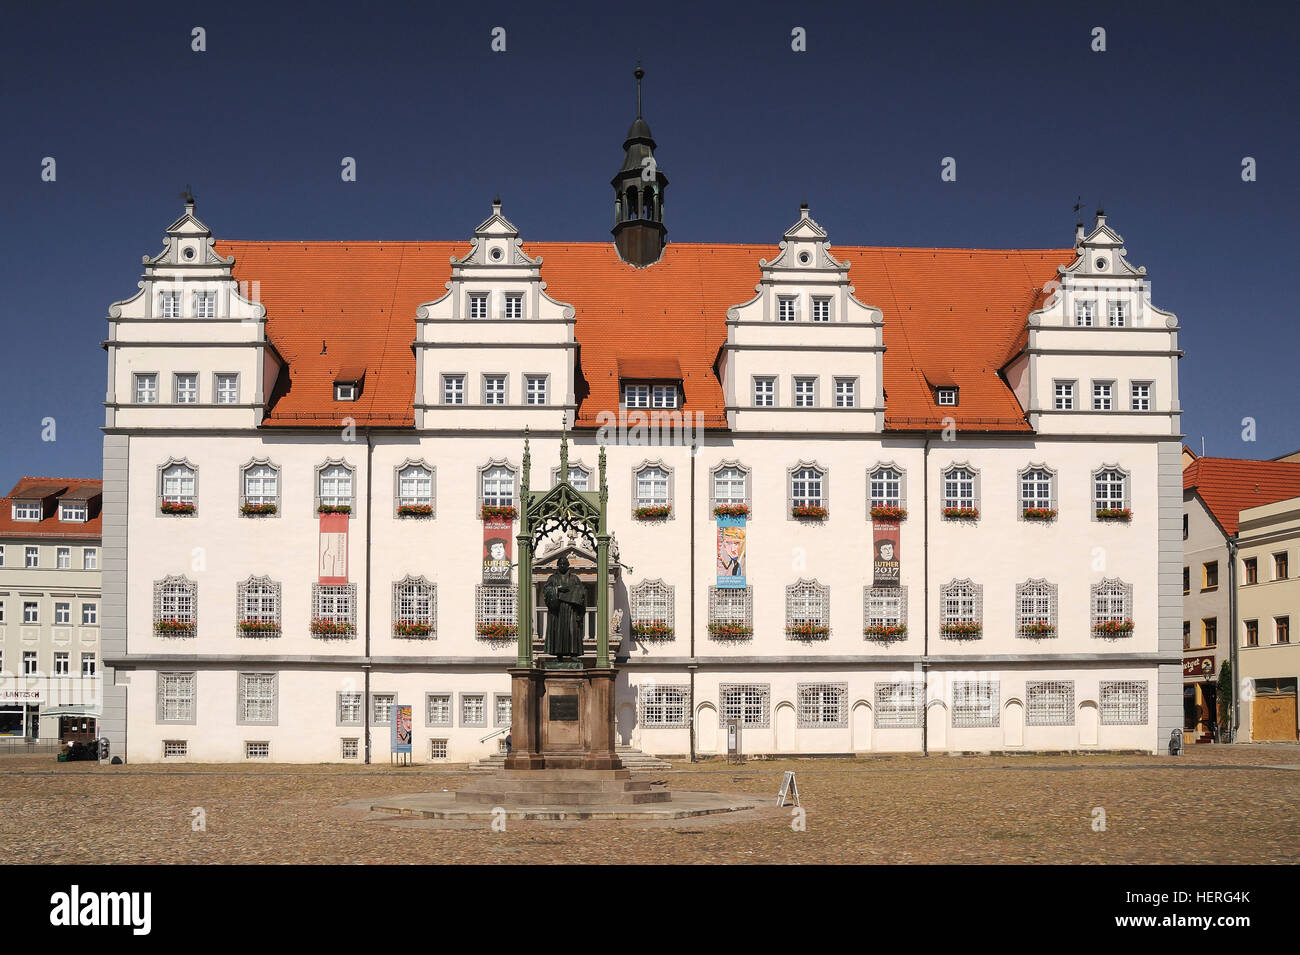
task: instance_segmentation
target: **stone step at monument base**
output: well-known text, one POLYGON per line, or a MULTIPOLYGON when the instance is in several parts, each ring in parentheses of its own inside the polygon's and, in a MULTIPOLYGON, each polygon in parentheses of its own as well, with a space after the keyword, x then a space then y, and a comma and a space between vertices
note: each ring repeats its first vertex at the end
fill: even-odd
POLYGON ((653 788, 649 780, 632 780, 630 770, 591 770, 546 769, 542 770, 505 770, 456 790, 455 801, 458 805, 525 806, 613 806, 668 802, 672 796, 665 788, 653 788))
MULTIPOLYGON (((623 764, 624 768, 635 771, 667 770, 672 768, 671 764, 659 758, 631 747, 617 747, 616 752, 623 764)), ((505 753, 496 753, 467 767, 471 772, 480 773, 496 772, 504 769, 505 753)))

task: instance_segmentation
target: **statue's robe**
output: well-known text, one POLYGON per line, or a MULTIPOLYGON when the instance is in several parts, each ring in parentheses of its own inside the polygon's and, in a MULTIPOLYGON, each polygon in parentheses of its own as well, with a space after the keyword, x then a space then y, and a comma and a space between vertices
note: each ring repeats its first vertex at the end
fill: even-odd
POLYGON ((548 612, 545 650, 557 657, 579 657, 583 654, 582 638, 586 608, 585 589, 580 579, 573 573, 563 574, 558 572, 551 575, 544 586, 543 595, 548 612))

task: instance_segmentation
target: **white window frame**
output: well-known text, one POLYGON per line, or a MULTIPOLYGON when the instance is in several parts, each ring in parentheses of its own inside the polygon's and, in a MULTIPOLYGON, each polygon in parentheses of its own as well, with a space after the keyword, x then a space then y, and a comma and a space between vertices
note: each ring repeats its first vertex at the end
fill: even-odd
POLYGON ((780 323, 790 323, 798 321, 798 296, 788 295, 777 295, 777 302, 778 306, 777 315, 777 321, 780 323))
POLYGON ((1138 381, 1130 381, 1130 411, 1147 412, 1153 410, 1154 383, 1148 379, 1138 381))
POLYGON ((818 407, 818 388, 819 376, 798 375, 792 377, 792 391, 795 408, 813 408, 818 407))
POLYGON ((53 671, 52 675, 57 677, 61 676, 66 677, 70 676, 70 651, 54 651, 53 656, 53 671))
POLYGON ((636 382, 623 382, 622 387, 622 404, 625 409, 645 409, 650 407, 651 393, 651 387, 648 383, 636 382))
POLYGON ((1116 328, 1120 328, 1127 327, 1128 321, 1128 310, 1126 301, 1112 300, 1108 304, 1108 319, 1109 327, 1116 328))
POLYGON ((516 587, 510 585, 484 584, 477 584, 475 598, 475 621, 477 638, 492 641, 513 641, 517 638, 518 616, 516 587), (484 633, 481 628, 486 627, 504 627, 505 631, 499 636, 484 633))
POLYGON ((71 547, 60 546, 56 548, 56 569, 71 569, 71 547))
POLYGON ((181 296, 179 291, 160 291, 159 296, 159 311, 162 319, 181 319, 181 296))
POLYGON ((199 400, 199 376, 197 372, 178 373, 174 373, 174 403, 179 404, 197 404, 199 400))
POLYGON ((351 519, 356 510, 357 486, 357 470, 344 459, 335 459, 331 458, 316 466, 314 476, 314 511, 319 512, 322 505, 334 507, 345 506, 349 509, 347 513, 351 519))
POLYGON ((235 405, 239 403, 239 373, 214 373, 213 392, 215 403, 219 405, 235 405))
POLYGON ((1075 396, 1077 380, 1054 380, 1053 403, 1054 410, 1063 411, 1071 411, 1075 409, 1075 396))
POLYGON ((1114 398, 1115 380, 1092 380, 1092 411, 1114 411, 1114 398))
POLYGON ((81 626, 98 626, 98 604, 94 602, 83 602, 81 605, 81 626))
POLYGON ((631 615, 631 631, 633 638, 639 641, 671 641, 675 635, 675 587, 666 583, 661 579, 645 579, 629 588, 631 615))
POLYGON ((848 683, 838 683, 816 682, 812 683, 798 683, 796 696, 797 728, 804 729, 842 728, 848 726, 848 683))
POLYGON ((1105 578, 1091 586, 1090 592, 1091 631, 1093 636, 1113 639, 1131 637, 1136 629, 1114 633, 1099 634, 1097 628, 1107 621, 1133 621, 1133 589, 1132 585, 1118 578, 1105 578))
POLYGON ((194 291, 193 304, 193 311, 195 319, 214 319, 216 315, 216 292, 209 290, 194 291))
POLYGON ((977 584, 968 578, 952 579, 940 588, 940 639, 976 640, 982 638, 982 585, 977 584), (960 626, 974 625, 979 628, 973 633, 947 633, 944 628, 951 625, 960 626))
POLYGON ((242 671, 237 674, 237 702, 236 725, 278 725, 278 673, 274 671, 242 671))
POLYGON ((811 296, 812 308, 811 321, 817 323, 829 323, 831 320, 831 307, 832 298, 829 296, 811 296))
POLYGON ((951 684, 951 724, 953 728, 990 728, 999 726, 1000 706, 1000 682, 996 680, 953 680, 951 684))
POLYGON ((830 587, 814 579, 801 578, 796 582, 785 587, 785 628, 786 640, 827 640, 831 637, 830 587), (814 633, 797 633, 793 628, 813 627, 814 633))
POLYGON ((753 635, 753 588, 749 586, 742 588, 721 588, 709 586, 709 609, 708 630, 710 639, 731 641, 750 639, 753 635), (719 628, 724 628, 732 632, 725 632, 719 628))
POLYGON ((524 389, 525 405, 530 406, 545 406, 549 404, 549 374, 524 374, 524 389))
POLYGON ((194 724, 197 707, 197 672, 160 671, 157 675, 157 700, 156 723, 194 724))
POLYGON ((455 698, 453 693, 449 691, 431 691, 425 693, 425 726, 430 727, 454 727, 454 710, 455 698), (435 711, 435 700, 439 709, 444 715, 438 715, 435 711))
POLYGON ((158 404, 158 375, 155 371, 147 373, 134 373, 134 403, 139 404, 158 404))
POLYGON ((655 384, 651 386, 652 400, 652 407, 658 409, 676 409, 679 405, 679 391, 676 384, 655 384))
POLYGON ((281 620, 281 588, 279 583, 272 580, 267 576, 251 576, 237 583, 236 604, 236 636, 255 637, 278 637, 282 631, 281 620), (241 625, 244 621, 253 621, 260 625, 274 628, 245 630, 241 625))
POLYGON ((364 724, 364 694, 360 691, 338 691, 336 695, 336 704, 335 708, 336 720, 336 726, 360 726, 364 724))
POLYGON ((89 508, 87 502, 68 502, 60 501, 59 506, 59 518, 60 522, 79 523, 85 523, 88 519, 89 508))
POLYGON ((435 639, 437 635, 437 584, 429 581, 423 576, 408 575, 393 584, 392 607, 393 637, 399 639, 435 639), (430 628, 426 634, 398 632, 399 622, 430 628))
POLYGON ((1026 681, 1025 726, 1073 726, 1075 722, 1075 685, 1073 681, 1053 680, 1026 681))
POLYGON ((199 469, 187 459, 179 459, 171 458, 158 466, 158 476, 156 513, 162 516, 164 502, 169 503, 193 505, 194 509, 193 513, 197 513, 199 469))
POLYGON ((488 723, 487 702, 487 693, 482 691, 460 692, 458 701, 459 726, 464 727, 487 727, 488 723))
POLYGON ((1099 683, 1099 694, 1098 701, 1101 725, 1129 725, 1144 726, 1149 723, 1149 681, 1104 680, 1099 683))
POLYGON ((836 377, 833 379, 834 385, 834 402, 836 408, 857 408, 857 387, 859 379, 855 377, 836 377))
POLYGON ((494 459, 479 467, 478 489, 479 493, 479 506, 518 506, 518 469, 505 459, 494 459), (510 497, 505 498, 507 489, 510 497))
POLYGON ((465 373, 448 373, 442 375, 442 404, 452 406, 465 405, 466 377, 465 373))
POLYGON ((92 651, 83 651, 80 656, 81 660, 81 677, 88 678, 96 676, 97 672, 97 659, 96 654, 92 651))
POLYGON ((369 726, 391 726, 393 709, 398 705, 398 694, 394 692, 372 692, 370 710, 369 714, 369 726))
POLYGON ((638 508, 667 506, 669 510, 668 519, 674 517, 674 470, 659 459, 643 461, 633 468, 632 476, 633 504, 633 515, 638 508))
POLYGON ((508 292, 504 294, 504 318, 508 320, 519 320, 523 318, 523 303, 524 297, 522 293, 514 292, 508 292))
POLYGON ((1096 306, 1095 301, 1087 299, 1075 301, 1075 327, 1094 327, 1095 322, 1096 306))
POLYGON ((508 375, 504 373, 485 373, 482 377, 482 401, 485 406, 503 406, 507 403, 508 387, 508 375))
POLYGON ((1016 585, 1014 610, 1017 636, 1032 638, 1051 638, 1057 636, 1058 587, 1044 579, 1029 579, 1016 585))
POLYGON ((744 728, 761 729, 771 728, 771 689, 769 684, 741 683, 721 683, 719 687, 718 709, 719 725, 725 727, 732 718, 738 718, 744 728))
POLYGON ((935 397, 936 405, 943 407, 956 407, 959 403, 959 393, 957 387, 944 386, 935 389, 935 397))
POLYGON ((922 727, 924 718, 924 684, 919 681, 876 682, 874 696, 874 729, 916 729, 922 727))
POLYGON ((710 471, 710 511, 721 505, 743 505, 749 508, 752 516, 751 481, 751 470, 740 462, 728 459, 718 463, 710 471), (739 496, 735 493, 739 489, 739 496))
POLYGON ((239 474, 239 503, 242 515, 245 506, 259 506, 272 505, 274 509, 269 516, 279 516, 280 510, 282 477, 280 468, 267 458, 253 458, 241 466, 239 474))
POLYGON ((1017 513, 1019 520, 1026 520, 1024 513, 1027 509, 1058 511, 1057 494, 1057 475, 1054 470, 1042 464, 1031 463, 1017 473, 1018 504, 1017 513))
POLYGON ((197 583, 182 575, 165 577, 154 582, 154 633, 160 636, 185 638, 197 636, 197 583), (177 621, 177 629, 159 630, 157 625, 164 620, 177 621))
POLYGON ((1091 473, 1090 477, 1091 511, 1094 520, 1100 520, 1096 516, 1097 510, 1110 509, 1130 509, 1130 492, 1131 482, 1129 472, 1117 465, 1106 464, 1091 473))
POLYGON ((430 517, 436 516, 435 498, 436 494, 436 469, 421 459, 412 459, 408 458, 394 469, 394 516, 401 518, 400 509, 404 507, 430 507, 430 517))
POLYGON ((22 622, 25 625, 35 625, 39 624, 39 601, 23 601, 22 622))
POLYGON ((40 522, 43 518, 43 505, 41 501, 27 501, 14 501, 11 508, 12 519, 16 521, 33 522, 40 522))
POLYGON ((868 641, 886 643, 906 639, 906 631, 908 620, 906 585, 889 587, 876 587, 869 585, 863 587, 863 638, 868 641), (901 628, 901 632, 892 634, 868 632, 874 628, 901 628))
POLYGON ((71 626, 71 601, 56 601, 54 604, 54 626, 71 626))
POLYGON ((489 293, 483 292, 473 292, 468 294, 468 314, 470 319, 475 320, 489 319, 489 293))
POLYGON ((98 569, 98 548, 92 547, 87 547, 83 549, 83 570, 94 570, 98 569))
POLYGON ((787 469, 787 500, 786 515, 788 520, 801 520, 793 515, 793 509, 798 506, 817 506, 825 509, 829 518, 829 469, 814 461, 801 461, 787 469))
MULTIPOLYGON (((941 470, 941 497, 943 509, 958 508, 970 508, 979 513, 981 509, 980 471, 965 462, 955 462, 941 470)), ((952 520, 964 520, 964 518, 944 518, 952 520)))
POLYGON ((690 684, 644 684, 637 687, 639 710, 639 720, 642 727, 648 729, 677 729, 689 727, 690 693, 690 684))
POLYGON ((765 375, 757 375, 752 378, 753 407, 776 407, 777 395, 777 376, 765 375))
POLYGON ((319 621, 327 625, 344 626, 340 632, 313 632, 309 626, 312 637, 320 639, 356 639, 358 631, 356 624, 357 616, 357 584, 327 585, 312 583, 312 622, 319 621))
POLYGON ((24 552, 24 569, 33 569, 39 567, 39 547, 35 545, 25 545, 24 552))

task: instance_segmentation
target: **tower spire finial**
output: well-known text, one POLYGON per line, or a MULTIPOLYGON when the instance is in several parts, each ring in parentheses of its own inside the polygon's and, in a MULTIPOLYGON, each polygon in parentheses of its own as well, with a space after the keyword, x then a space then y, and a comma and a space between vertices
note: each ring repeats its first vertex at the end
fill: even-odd
POLYGON ((569 473, 568 462, 569 452, 567 432, 567 410, 562 415, 562 429, 560 453, 560 461, 559 480, 563 482, 567 482, 569 478, 569 473))
POLYGON ((637 118, 642 119, 642 93, 641 82, 645 72, 642 68, 638 58, 638 64, 634 74, 637 84, 637 118))

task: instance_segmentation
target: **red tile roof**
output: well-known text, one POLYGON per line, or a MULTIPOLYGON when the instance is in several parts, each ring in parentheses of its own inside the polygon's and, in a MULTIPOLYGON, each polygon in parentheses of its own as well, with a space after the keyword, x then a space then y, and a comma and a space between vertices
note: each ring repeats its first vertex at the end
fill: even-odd
MULTIPOLYGON (((413 423, 415 308, 442 295, 451 273, 449 257, 466 254, 468 242, 276 242, 218 241, 217 252, 235 256, 234 274, 239 281, 257 281, 268 315, 267 336, 289 366, 289 376, 274 392, 267 425, 331 427, 347 416, 367 426, 409 426, 413 423), (340 370, 361 363, 368 371, 358 402, 333 402, 332 386, 340 370)), ((1042 303, 1042 288, 1060 266, 1075 260, 1074 250, 995 250, 834 247, 831 254, 848 263, 857 299, 884 311, 886 426, 892 430, 936 430, 948 415, 964 430, 1030 430, 1021 407, 998 371, 1023 347, 1026 315, 1042 303), (926 376, 959 386, 960 407, 937 407, 926 376)), ((685 393, 685 409, 700 413, 706 427, 725 428, 724 396, 713 367, 726 335, 726 309, 751 299, 760 277, 759 258, 773 259, 779 250, 771 245, 669 244, 659 264, 641 270, 621 263, 611 243, 524 243, 528 254, 545 258, 541 270, 551 297, 574 305, 580 353, 578 426, 595 426, 598 411, 618 408, 619 362, 678 363, 685 393)))
POLYGON ((101 501, 97 499, 102 495, 102 481, 98 479, 23 476, 14 486, 6 497, 0 498, 0 538, 100 538, 102 531, 101 501), (49 496, 46 491, 51 488, 58 499, 67 498, 78 503, 89 499, 88 520, 83 523, 65 522, 58 520, 58 507, 46 507, 46 515, 39 521, 14 521, 12 515, 12 504, 15 499, 31 501, 34 488, 43 497, 49 496))
POLYGON ((1202 456, 1187 465, 1183 472, 1184 490, 1195 490, 1226 534, 1230 536, 1238 532, 1239 512, 1243 509, 1271 503, 1300 495, 1300 463, 1223 458, 1202 456))

